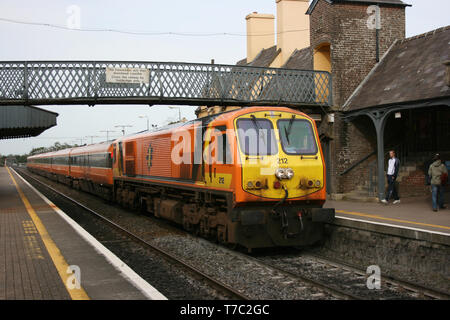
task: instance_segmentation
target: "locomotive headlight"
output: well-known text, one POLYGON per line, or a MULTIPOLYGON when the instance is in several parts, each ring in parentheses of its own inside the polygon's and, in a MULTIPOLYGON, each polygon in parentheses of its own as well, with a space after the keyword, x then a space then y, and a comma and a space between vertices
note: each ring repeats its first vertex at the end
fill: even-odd
POLYGON ((294 176, 294 172, 293 169, 289 168, 278 168, 275 173, 276 178, 277 178, 280 180, 285 179, 290 180, 294 176))
POLYGON ((318 180, 316 182, 316 187, 320 187, 321 186, 321 182, 322 181, 318 180))
POLYGON ((275 173, 275 175, 279 180, 284 179, 285 175, 285 170, 282 168, 278 168, 275 173))
POLYGON ((285 170, 285 178, 289 180, 293 178, 294 174, 294 170, 290 168, 289 168, 285 170))

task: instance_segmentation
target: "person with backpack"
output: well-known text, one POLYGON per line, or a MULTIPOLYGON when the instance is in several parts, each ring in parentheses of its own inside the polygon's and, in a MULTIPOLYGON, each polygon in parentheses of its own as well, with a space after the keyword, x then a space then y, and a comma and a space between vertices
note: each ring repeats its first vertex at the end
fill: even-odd
POLYGON ((442 162, 439 154, 436 154, 433 159, 434 161, 429 168, 428 173, 431 178, 432 198, 432 203, 433 211, 436 212, 438 211, 438 203, 440 209, 446 209, 446 206, 444 204, 444 187, 448 181, 448 171, 446 167, 442 162))

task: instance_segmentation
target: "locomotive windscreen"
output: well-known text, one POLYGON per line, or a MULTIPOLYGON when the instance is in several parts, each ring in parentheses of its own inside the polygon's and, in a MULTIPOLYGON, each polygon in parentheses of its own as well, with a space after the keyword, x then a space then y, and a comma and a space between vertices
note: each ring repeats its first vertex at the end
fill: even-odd
POLYGON ((255 156, 260 155, 273 155, 278 153, 278 144, 274 132, 272 122, 266 119, 258 119, 255 118, 251 119, 239 119, 237 122, 238 135, 240 144, 242 151, 245 155, 255 156))
POLYGON ((278 120, 277 124, 279 131, 281 142, 282 147, 285 153, 291 155, 315 155, 317 152, 317 146, 316 141, 314 135, 312 126, 310 122, 304 119, 282 119, 278 120))

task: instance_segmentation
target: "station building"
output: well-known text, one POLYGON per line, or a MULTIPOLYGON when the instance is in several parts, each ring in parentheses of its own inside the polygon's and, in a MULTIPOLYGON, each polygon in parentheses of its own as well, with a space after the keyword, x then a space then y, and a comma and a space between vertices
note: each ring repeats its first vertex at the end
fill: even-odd
MULTIPOLYGON (((332 76, 333 104, 331 108, 315 108, 301 109, 317 121, 327 164, 328 193, 335 199, 351 199, 374 200, 383 196, 385 181, 385 167, 388 150, 395 149, 401 162, 401 168, 398 180, 401 197, 425 195, 429 188, 425 184, 425 175, 430 158, 437 152, 450 161, 450 73, 449 69, 450 51, 450 26, 405 39, 405 8, 409 5, 399 0, 380 0, 376 1, 356 0, 276 0, 277 15, 254 13, 247 15, 247 57, 236 63, 240 65, 328 71, 332 76)), ((226 111, 232 107, 199 107, 197 111, 198 116, 226 111)))

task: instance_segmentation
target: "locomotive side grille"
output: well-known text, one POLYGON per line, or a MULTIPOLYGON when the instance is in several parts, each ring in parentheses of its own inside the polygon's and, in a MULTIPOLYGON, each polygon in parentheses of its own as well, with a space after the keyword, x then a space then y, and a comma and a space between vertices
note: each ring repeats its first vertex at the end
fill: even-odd
POLYGON ((134 141, 130 141, 132 142, 127 142, 126 145, 126 156, 129 157, 129 156, 134 157, 135 153, 135 148, 136 142, 134 141))
POLYGON ((172 176, 172 170, 171 151, 171 138, 168 134, 151 140, 151 144, 153 148, 153 158, 150 173, 153 176, 169 177, 172 176))
POLYGON ((135 176, 135 165, 134 160, 126 160, 125 168, 127 176, 135 176))

